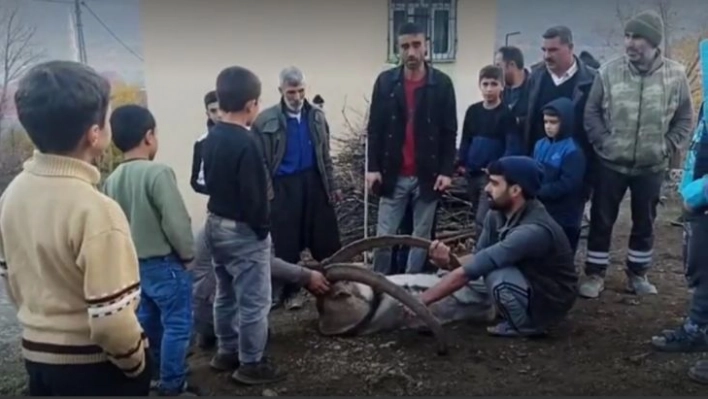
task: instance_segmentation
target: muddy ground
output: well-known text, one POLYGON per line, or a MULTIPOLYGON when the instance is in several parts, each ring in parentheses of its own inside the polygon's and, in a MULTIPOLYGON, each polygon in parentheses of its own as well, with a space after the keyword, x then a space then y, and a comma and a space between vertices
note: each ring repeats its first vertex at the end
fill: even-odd
MULTIPOLYGON (((451 354, 446 357, 435 356, 433 338, 410 332, 398 332, 363 338, 333 339, 319 336, 315 329, 316 314, 311 301, 305 309, 295 312, 275 311, 271 317, 274 333, 270 354, 290 373, 288 381, 268 387, 245 388, 230 382, 228 373, 214 374, 208 367, 209 353, 197 353, 191 358, 192 380, 213 395, 563 395, 706 395, 708 388, 691 382, 686 376, 687 368, 703 355, 663 354, 653 352, 649 345, 651 335, 680 323, 686 309, 688 296, 682 274, 681 229, 668 224, 679 214, 678 206, 661 207, 658 219, 655 266, 650 275, 659 288, 660 296, 640 299, 624 293, 624 276, 621 268, 628 236, 628 213, 621 213, 613 242, 613 265, 604 294, 597 300, 580 300, 567 321, 545 340, 516 340, 487 337, 482 325, 459 324, 446 327, 452 346, 451 354)), ((24 382, 21 363, 18 359, 16 332, 7 304, 0 303, 2 328, 0 354, 0 394, 22 394, 24 382)), ((585 259, 580 252, 578 260, 585 259)))

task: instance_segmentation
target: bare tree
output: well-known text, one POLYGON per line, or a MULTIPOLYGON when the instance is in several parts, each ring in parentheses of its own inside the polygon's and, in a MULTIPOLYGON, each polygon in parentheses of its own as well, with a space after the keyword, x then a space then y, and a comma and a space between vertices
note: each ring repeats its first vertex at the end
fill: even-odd
POLYGON ((638 1, 616 0, 615 5, 615 19, 609 19, 607 23, 599 25, 595 30, 598 35, 605 38, 604 43, 608 50, 613 53, 619 50, 622 46, 622 42, 624 27, 627 21, 639 12, 648 9, 653 9, 660 15, 663 20, 664 25, 662 34, 663 38, 663 51, 665 56, 671 57, 672 49, 674 42, 674 33, 681 28, 677 22, 678 18, 678 12, 673 5, 672 0, 652 0, 638 1))
POLYGON ((3 118, 9 102, 10 85, 18 79, 25 71, 29 67, 34 64, 43 56, 43 52, 38 49, 35 42, 35 28, 22 21, 19 4, 9 5, 5 3, 0 5, 0 122, 0 130, 1 132, 3 118))
POLYGON ((672 6, 672 2, 669 0, 655 0, 654 7, 661 17, 663 21, 664 25, 662 34, 664 47, 664 54, 667 58, 671 58, 673 41, 673 34, 675 29, 677 28, 676 21, 678 13, 672 6))

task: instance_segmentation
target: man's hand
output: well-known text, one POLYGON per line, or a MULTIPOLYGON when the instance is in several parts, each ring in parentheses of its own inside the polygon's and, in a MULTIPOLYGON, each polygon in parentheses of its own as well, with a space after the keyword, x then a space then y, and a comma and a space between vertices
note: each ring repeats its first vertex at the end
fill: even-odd
POLYGON ((336 190, 331 193, 330 199, 332 203, 337 203, 343 200, 343 194, 342 190, 336 190))
POLYGON ((434 186, 434 190, 437 191, 446 191, 451 185, 451 178, 447 176, 442 175, 438 175, 437 179, 434 186))
POLYGON ((442 269, 446 269, 449 265, 450 261, 450 248, 442 242, 438 240, 434 240, 431 244, 429 248, 429 256, 432 263, 437 267, 442 269))
POLYGON ((367 172, 365 176, 367 186, 370 191, 376 182, 381 183, 381 178, 382 180, 381 174, 378 172, 367 172))
POLYGON ((310 280, 306 286, 307 290, 313 293, 314 295, 319 296, 326 294, 330 288, 330 284, 323 274, 317 271, 312 271, 310 276, 310 280))

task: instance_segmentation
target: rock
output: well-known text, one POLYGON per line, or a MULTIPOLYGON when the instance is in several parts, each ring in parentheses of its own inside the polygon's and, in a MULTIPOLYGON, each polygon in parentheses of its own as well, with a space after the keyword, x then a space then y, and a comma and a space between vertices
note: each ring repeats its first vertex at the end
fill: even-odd
POLYGON ((262 391, 262 396, 267 397, 274 397, 278 396, 278 393, 275 391, 271 389, 266 389, 262 391))

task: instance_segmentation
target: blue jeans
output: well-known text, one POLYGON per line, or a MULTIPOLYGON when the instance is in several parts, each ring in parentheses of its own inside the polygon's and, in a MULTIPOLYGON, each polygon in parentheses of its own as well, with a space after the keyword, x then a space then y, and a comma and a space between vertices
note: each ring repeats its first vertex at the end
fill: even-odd
MULTIPOLYGON (((435 213, 437 209, 437 200, 425 201, 420 198, 420 189, 417 177, 399 177, 391 197, 380 197, 377 219, 377 236, 390 235, 395 235, 404 217, 408 201, 412 201, 413 209, 413 227, 412 236, 430 240, 435 213)), ((410 248, 406 269, 406 273, 422 273, 427 257, 427 248, 410 248)), ((374 270, 386 275, 390 274, 391 262, 391 248, 382 248, 374 250, 374 270)))
POLYGON ((172 256, 158 257, 140 261, 141 295, 141 300, 138 312, 138 318, 150 342, 150 349, 159 366, 160 374, 160 390, 180 392, 185 384, 187 368, 186 358, 190 341, 192 326, 192 287, 191 276, 177 258, 172 256))
POLYGON ((261 361, 266 347, 268 331, 268 316, 271 305, 271 238, 259 239, 250 227, 246 224, 209 214, 206 223, 206 237, 214 262, 216 281, 216 293, 214 305, 214 320, 219 354, 238 354, 241 363, 256 363, 261 361))

